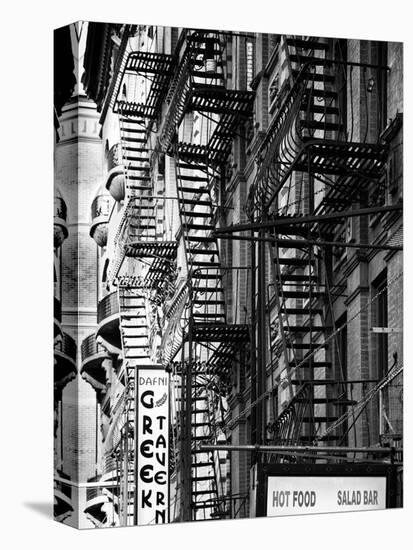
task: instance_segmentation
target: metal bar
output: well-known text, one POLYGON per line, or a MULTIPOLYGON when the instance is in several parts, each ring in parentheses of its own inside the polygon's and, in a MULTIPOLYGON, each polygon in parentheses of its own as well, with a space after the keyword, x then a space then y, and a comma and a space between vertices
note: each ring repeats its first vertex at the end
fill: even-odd
MULTIPOLYGON (((327 460, 325 459, 334 460, 347 461, 350 459, 346 456, 342 456, 320 453, 317 454, 311 453, 298 452, 294 453, 290 451, 270 451, 269 454, 273 454, 281 456, 291 456, 303 458, 310 458, 314 460, 327 460)), ((357 460, 353 459, 353 462, 360 462, 367 463, 365 462, 376 464, 378 463, 383 464, 382 460, 375 460, 369 459, 371 460, 361 459, 357 460)))
MULTIPOLYGON (((218 451, 237 452, 241 451, 258 452, 289 452, 294 454, 297 452, 338 452, 342 453, 346 452, 357 453, 368 453, 393 454, 393 448, 361 447, 331 447, 326 446, 322 447, 312 446, 304 446, 262 445, 230 445, 218 444, 216 445, 201 445, 199 449, 206 451, 218 451)), ((397 452, 402 452, 403 448, 397 448, 397 452)))
POLYGON ((188 336, 188 356, 185 377, 185 392, 184 435, 185 446, 184 455, 184 466, 183 475, 184 479, 183 502, 183 521, 192 521, 192 511, 191 507, 192 497, 192 456, 191 452, 192 444, 192 375, 193 345, 193 313, 192 309, 193 295, 192 284, 189 291, 190 301, 190 314, 188 336))
POLYGON ((339 241, 327 241, 319 240, 315 241, 306 239, 285 239, 265 237, 235 236, 231 234, 226 235, 224 234, 214 235, 214 237, 222 239, 256 241, 260 241, 273 242, 278 244, 303 245, 338 246, 336 247, 380 250, 403 251, 403 246, 383 245, 375 245, 363 243, 347 243, 339 241))
POLYGON ((258 231, 263 228, 272 228, 290 225, 295 225, 309 223, 319 223, 319 222, 352 217, 395 211, 403 211, 403 205, 390 205, 383 207, 372 207, 354 210, 340 212, 336 212, 322 215, 317 215, 297 217, 279 217, 273 220, 264 222, 237 224, 223 228, 217 229, 211 233, 214 237, 223 234, 249 230, 252 231, 258 231))
POLYGON ((265 392, 266 372, 266 319, 265 296, 265 276, 266 272, 265 243, 261 241, 258 247, 258 319, 257 318, 258 346, 257 377, 257 398, 259 401, 256 412, 257 416, 257 427, 258 443, 263 443, 265 436, 265 412, 264 408, 265 404, 261 399, 262 394, 265 392))
MULTIPOLYGON (((251 280, 250 293, 251 321, 251 332, 250 337, 251 343, 250 348, 251 358, 250 356, 251 370, 251 399, 252 403, 255 403, 257 396, 256 375, 257 376, 256 344, 256 249, 254 241, 251 245, 251 280)), ((251 411, 251 432, 252 442, 257 443, 256 409, 254 404, 251 411)), ((253 232, 251 230, 251 236, 253 236, 253 232)))
POLYGON ((138 429, 138 369, 137 366, 134 370, 134 424, 134 443, 133 441, 134 449, 134 504, 133 509, 134 525, 138 525, 138 462, 139 450, 137 433, 138 429))

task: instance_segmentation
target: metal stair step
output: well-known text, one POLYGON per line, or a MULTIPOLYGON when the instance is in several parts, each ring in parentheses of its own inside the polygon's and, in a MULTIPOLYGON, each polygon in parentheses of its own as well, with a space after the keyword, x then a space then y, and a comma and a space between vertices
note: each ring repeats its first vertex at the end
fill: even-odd
POLYGON ((130 184, 127 186, 129 190, 136 191, 144 191, 148 189, 148 187, 144 187, 136 185, 130 185, 130 184))
MULTIPOLYGON (((123 135, 125 133, 138 134, 145 135, 145 130, 138 126, 135 127, 125 126, 126 122, 121 122, 120 129, 123 135)), ((131 125, 131 122, 126 123, 131 125)), ((122 134, 122 139, 124 139, 124 137, 122 134)))
MULTIPOLYGON (((320 105, 312 104, 308 105, 308 102, 303 102, 300 108, 301 111, 310 112, 314 114, 321 114, 334 115, 338 116, 339 114, 339 109, 336 107, 324 105, 320 105)), ((317 94, 318 90, 314 92, 317 94)))
MULTIPOLYGON (((150 229, 155 230, 156 228, 156 223, 148 224, 147 222, 146 224, 142 224, 138 225, 134 224, 130 224, 129 226, 131 229, 142 230, 146 230, 150 229)), ((133 235, 136 236, 140 236, 137 234, 133 235)))
POLYGON ((190 260, 192 261, 190 262, 193 266, 217 268, 219 268, 221 264, 218 262, 210 262, 194 260, 190 260))
POLYGON ((190 230, 194 230, 211 231, 215 229, 215 227, 211 225, 198 224, 192 223, 187 223, 185 222, 181 225, 183 225, 183 229, 187 231, 190 230))
POLYGON ((209 280, 214 281, 217 279, 222 279, 222 274, 218 273, 214 274, 207 273, 203 273, 199 272, 200 273, 195 273, 192 275, 192 279, 201 280, 209 280))
POLYGON ((199 206, 208 206, 212 208, 212 204, 211 200, 190 199, 185 198, 180 198, 178 199, 181 204, 191 204, 199 206))
POLYGON ((192 441, 196 441, 200 442, 204 441, 209 441, 211 440, 211 436, 210 434, 208 435, 193 435, 191 438, 192 441))
POLYGON ((134 175, 128 175, 128 179, 134 181, 146 181, 150 182, 151 181, 151 177, 150 176, 134 175))
POLYGON ((149 347, 148 343, 144 344, 132 344, 128 343, 127 347, 130 349, 148 349, 149 347))
POLYGON ((190 187, 178 186, 178 190, 182 193, 201 194, 208 194, 209 196, 209 190, 205 187, 190 187))
POLYGON ((144 143, 147 141, 146 138, 142 138, 134 137, 126 136, 128 137, 122 137, 122 141, 129 143, 144 143))
MULTIPOLYGON (((287 298, 297 298, 295 299, 302 298, 310 298, 310 292, 308 291, 296 290, 285 290, 283 289, 282 293, 282 297, 287 298)), ((321 297, 325 295, 325 291, 311 291, 311 295, 314 299, 315 298, 321 297)))
POLYGON ((218 251, 205 248, 199 248, 187 247, 186 250, 188 252, 195 255, 218 255, 218 251))
POLYGON ((209 236, 189 235, 188 234, 187 239, 188 241, 195 242, 215 243, 216 243, 216 241, 213 237, 209 236))
POLYGON ((123 319, 131 320, 136 319, 142 319, 147 317, 146 314, 137 314, 134 312, 121 311, 121 315, 123 319))
POLYGON ((310 399, 303 397, 296 397, 295 396, 294 401, 298 403, 307 403, 315 405, 334 405, 334 399, 322 398, 318 397, 310 398, 310 399))
POLYGON ((309 260, 308 258, 292 258, 286 257, 284 258, 280 258, 279 257, 278 262, 276 258, 274 258, 274 262, 277 264, 290 266, 297 267, 306 267, 310 265, 314 266, 315 264, 315 260, 313 259, 309 260))
POLYGON ((215 488, 209 488, 211 489, 196 490, 192 491, 192 494, 196 496, 199 495, 216 494, 217 492, 215 488))
POLYGON ((286 331, 292 333, 306 333, 311 331, 315 332, 319 332, 324 331, 326 327, 322 325, 314 325, 311 327, 307 325, 308 326, 299 326, 285 325, 287 326, 283 326, 284 331, 286 331))
MULTIPOLYGON (((311 363, 307 361, 308 362, 303 362, 300 366, 300 368, 329 368, 333 367, 331 362, 319 361, 315 361, 311 363)), ((289 365, 291 368, 295 367, 295 363, 290 361, 289 365)), ((301 363, 301 360, 297 360, 298 363, 301 363)), ((317 346, 319 345, 315 344, 317 348, 317 346)))
POLYGON ((313 275, 307 275, 285 274, 281 274, 281 276, 280 277, 277 273, 276 278, 277 282, 281 282, 304 283, 317 282, 317 277, 313 275))
MULTIPOLYGON (((200 170, 200 166, 196 166, 187 162, 179 160, 176 164, 177 167, 184 170, 189 170, 191 171, 200 170)), ((181 173, 178 179, 181 178, 182 180, 182 175, 181 173)))
POLYGON ((194 292, 205 292, 209 293, 214 292, 224 292, 224 289, 221 287, 215 287, 201 286, 197 286, 195 287, 194 288, 194 292))
POLYGON ((325 51, 328 50, 328 43, 320 42, 316 40, 311 40, 299 39, 292 37, 287 37, 286 41, 288 45, 293 46, 298 48, 314 50, 321 50, 325 51))
POLYGON ((182 209, 182 214, 189 218, 197 218, 195 217, 204 218, 211 218, 212 216, 212 214, 207 212, 198 212, 192 211, 194 210, 189 211, 182 209))
POLYGON ((322 309, 316 308, 311 308, 305 307, 307 308, 301 307, 303 308, 282 307, 283 314, 284 313, 288 315, 322 315, 322 309))
POLYGON ((202 313, 194 312, 193 316, 197 318, 210 319, 215 319, 220 318, 224 319, 226 314, 217 312, 211 313, 202 313))
MULTIPOLYGON (((134 152, 138 151, 139 152, 148 152, 148 148, 134 145, 125 145, 123 148, 124 151, 129 151, 134 152)), ((135 140, 134 142, 136 143, 136 139, 138 138, 134 138, 135 140)))
MULTIPOLYGON (((201 182, 208 182, 208 178, 205 176, 201 176, 187 175, 179 174, 177 179, 180 180, 184 181, 201 182)), ((191 166, 191 169, 197 169, 195 168, 191 166)))
POLYGON ((333 99, 337 98, 337 92, 332 90, 317 89, 313 89, 313 96, 317 98, 333 99))
POLYGON ((192 478, 192 482, 195 483, 196 483, 204 481, 215 481, 215 477, 213 476, 193 476, 192 478))
MULTIPOLYGON (((304 71, 302 72, 297 69, 292 69, 292 73, 295 79, 300 73, 301 76, 307 78, 311 81, 315 82, 319 82, 334 83, 335 79, 334 75, 322 73, 318 73, 309 71, 304 71)), ((307 62, 305 56, 299 56, 303 58, 303 63, 307 62)))
MULTIPOLYGON (((136 156, 126 155, 123 157, 125 161, 126 160, 137 162, 149 162, 149 157, 144 157, 136 156)), ((144 151, 143 149, 142 151, 144 151)), ((137 169, 139 169, 138 167, 137 169)))
POLYGON ((301 420, 306 423, 313 423, 311 422, 324 423, 333 422, 337 420, 339 418, 337 417, 316 415, 312 416, 302 416, 301 420))
POLYGON ((192 463, 191 466, 193 468, 197 468, 212 467, 214 466, 214 462, 210 461, 208 463, 208 461, 206 462, 200 462, 192 463))
POLYGON ((207 300, 195 299, 193 300, 193 304, 198 305, 204 305, 208 306, 213 305, 224 305, 226 301, 222 300, 216 300, 208 298, 207 300))
POLYGON ((312 342, 306 343, 286 342, 286 347, 290 349, 298 349, 303 350, 321 348, 328 348, 328 344, 326 343, 314 343, 312 342))

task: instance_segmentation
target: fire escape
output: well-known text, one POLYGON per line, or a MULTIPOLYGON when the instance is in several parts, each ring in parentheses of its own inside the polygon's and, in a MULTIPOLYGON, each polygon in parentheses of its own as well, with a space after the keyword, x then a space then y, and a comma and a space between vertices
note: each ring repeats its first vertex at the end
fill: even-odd
POLYGON ((118 93, 112 109, 119 116, 121 162, 124 176, 124 204, 123 211, 114 240, 114 256, 108 270, 108 279, 117 286, 122 354, 122 367, 120 378, 125 388, 116 411, 117 430, 119 435, 114 451, 117 466, 119 490, 119 513, 122 525, 137 524, 135 494, 135 460, 135 383, 136 369, 142 366, 159 364, 159 354, 157 350, 157 333, 159 329, 157 309, 172 289, 177 242, 164 240, 163 223, 163 213, 164 199, 161 195, 163 191, 154 181, 150 167, 150 157, 146 128, 146 119, 154 116, 160 104, 171 62, 170 56, 140 52, 132 52, 126 58, 119 81, 118 93), (150 79, 151 85, 143 103, 128 101, 120 92, 123 82, 135 82, 142 75, 150 79))
POLYGON ((272 328, 272 350, 283 369, 280 382, 282 391, 287 393, 285 408, 270 426, 272 443, 278 445, 344 445, 350 426, 343 424, 332 430, 336 421, 356 404, 349 396, 349 384, 339 359, 333 370, 331 343, 340 348, 332 308, 333 300, 343 292, 341 288, 330 286, 328 248, 322 243, 337 241, 337 219, 323 220, 324 215, 367 206, 370 186, 381 186, 387 155, 386 145, 368 142, 367 130, 361 141, 353 141, 353 122, 345 121, 341 98, 348 86, 352 86, 351 75, 359 75, 366 80, 370 77, 376 79, 383 67, 347 62, 333 57, 327 40, 310 38, 281 37, 288 72, 288 81, 279 100, 279 105, 257 156, 257 176, 249 195, 249 212, 253 222, 278 221, 278 225, 260 230, 260 240, 267 242, 271 268, 272 293, 271 304, 277 313, 272 328))
MULTIPOLYGON (((221 166, 229 154, 234 133, 239 121, 251 117, 253 96, 251 92, 226 90, 223 64, 225 39, 217 33, 187 31, 183 52, 176 51, 175 66, 166 95, 167 109, 158 137, 157 150, 174 158, 177 199, 181 227, 178 237, 183 246, 187 274, 165 307, 166 327, 162 344, 164 365, 174 374, 176 394, 177 471, 179 477, 180 515, 184 520, 228 517, 229 510, 226 497, 226 455, 220 452, 205 452, 200 447, 202 443, 226 440, 221 429, 225 412, 225 400, 233 361, 239 349, 248 338, 247 326, 227 324, 218 240, 211 235, 216 223, 216 207, 212 195, 213 184, 220 176, 221 166), (195 113, 202 117, 208 127, 198 144, 186 137, 187 115, 195 113)), ((153 59, 160 71, 164 71, 164 63, 153 54, 153 59)), ((146 111, 146 117, 156 116, 154 111, 146 111)), ((164 94, 165 87, 159 86, 160 93, 164 94)), ((151 105, 159 104, 159 100, 153 99, 151 105)))

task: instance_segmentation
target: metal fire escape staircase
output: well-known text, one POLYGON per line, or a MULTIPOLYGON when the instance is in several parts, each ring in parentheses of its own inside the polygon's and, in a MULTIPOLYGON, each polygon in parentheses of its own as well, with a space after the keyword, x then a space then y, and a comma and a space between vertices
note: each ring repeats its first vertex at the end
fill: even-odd
POLYGON ((222 46, 219 34, 196 32, 188 37, 187 46, 173 81, 169 107, 161 134, 160 143, 164 150, 175 157, 178 204, 188 273, 187 288, 187 326, 184 331, 182 349, 188 344, 190 357, 183 362, 181 390, 181 434, 188 417, 187 407, 190 402, 191 504, 192 519, 228 517, 229 510, 226 502, 223 470, 226 459, 223 452, 204 452, 200 447, 204 443, 226 440, 219 424, 223 421, 222 401, 231 371, 231 365, 236 355, 238 347, 248 339, 247 327, 243 325, 231 325, 227 323, 220 257, 217 239, 211 234, 215 227, 215 208, 211 194, 211 183, 218 173, 217 167, 228 155, 236 125, 241 117, 251 115, 253 97, 250 92, 225 90, 222 63, 222 46), (173 129, 179 127, 186 113, 196 111, 215 121, 214 128, 206 146, 183 141, 173 142, 173 129))
MULTIPOLYGON (((328 60, 329 49, 327 42, 312 38, 283 37, 286 58, 290 71, 291 88, 273 120, 258 156, 258 175, 250 195, 250 207, 260 221, 274 215, 285 219, 342 210, 361 200, 372 180, 377 182, 382 175, 386 156, 386 148, 379 144, 349 142, 338 105, 337 74, 346 70, 347 64, 328 60), (323 190, 315 188, 315 180, 324 184, 323 190), (322 193, 322 198, 317 201, 316 195, 322 193)), ((268 231, 266 236, 275 239, 270 251, 275 304, 277 313, 277 339, 279 356, 283 356, 285 377, 280 384, 289 391, 287 405, 271 427, 273 441, 277 444, 295 445, 328 442, 342 442, 342 431, 328 429, 354 402, 348 399, 346 383, 341 367, 333 373, 331 339, 327 338, 335 328, 328 319, 332 319, 332 295, 338 290, 329 288, 324 249, 307 242, 331 235, 334 226, 320 223, 309 228, 306 224, 295 224, 276 231, 268 231)))
POLYGON ((177 245, 175 241, 165 241, 163 233, 163 198, 157 196, 150 170, 149 155, 144 117, 151 117, 160 105, 170 62, 170 57, 133 51, 128 57, 124 69, 125 73, 151 74, 152 84, 146 99, 146 103, 138 104, 117 99, 113 110, 119 114, 121 152, 124 169, 125 203, 115 240, 115 256, 109 271, 112 282, 118 286, 120 326, 123 362, 120 377, 125 385, 125 397, 123 401, 117 457, 120 489, 120 515, 123 525, 135 524, 136 520, 134 516, 135 460, 135 379, 136 367, 149 365, 157 361, 154 338, 157 329, 156 308, 172 289, 174 266, 177 245), (130 262, 129 258, 139 259, 142 267, 137 271, 130 262))

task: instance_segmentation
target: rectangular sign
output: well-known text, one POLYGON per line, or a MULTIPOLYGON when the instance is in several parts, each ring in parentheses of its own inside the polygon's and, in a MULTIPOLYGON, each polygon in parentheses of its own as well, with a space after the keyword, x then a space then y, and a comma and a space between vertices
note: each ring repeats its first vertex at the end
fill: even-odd
POLYGON ((136 490, 137 519, 138 525, 168 523, 169 495, 169 375, 162 369, 145 368, 137 370, 137 424, 136 453, 137 459, 136 474, 137 492, 136 490))
POLYGON ((380 477, 370 476, 366 477, 356 476, 352 477, 328 476, 273 476, 269 475, 267 485, 267 516, 303 515, 307 514, 375 510, 381 510, 386 508, 386 477, 380 477))

